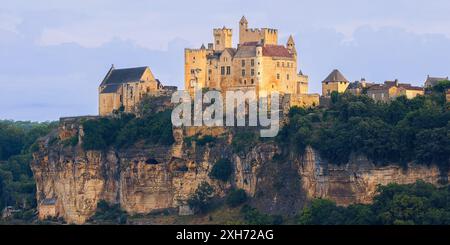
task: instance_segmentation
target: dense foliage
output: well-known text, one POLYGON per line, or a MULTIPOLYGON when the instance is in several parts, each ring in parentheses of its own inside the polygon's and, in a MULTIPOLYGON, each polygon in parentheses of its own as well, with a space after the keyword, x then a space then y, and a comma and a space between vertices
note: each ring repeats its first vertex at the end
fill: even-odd
POLYGON ((204 213, 209 210, 211 206, 213 197, 214 197, 214 188, 211 186, 206 182, 202 182, 198 187, 194 194, 192 194, 188 200, 188 204, 192 210, 196 211, 194 212, 204 213))
POLYGON ((331 105, 328 109, 311 109, 293 108, 289 115, 290 123, 282 129, 278 137, 279 142, 288 146, 293 146, 294 150, 301 154, 307 145, 311 145, 316 149, 327 159, 338 164, 347 162, 351 153, 362 154, 377 163, 399 163, 403 165, 411 161, 427 164, 436 163, 444 170, 449 169, 450 149, 450 111, 442 93, 435 93, 430 95, 420 96, 410 100, 400 97, 390 103, 376 103, 371 99, 365 96, 355 96, 348 94, 333 94, 331 105))
POLYGON ((150 115, 144 115, 141 117, 136 117, 133 115, 124 113, 119 116, 111 118, 102 118, 95 120, 88 120, 83 123, 83 127, 85 135, 83 141, 83 148, 86 150, 102 150, 112 146, 120 148, 124 147, 128 147, 140 141, 151 144, 171 145, 174 141, 172 132, 171 115, 171 111, 168 110, 150 115))
POLYGON ((99 223, 106 224, 104 223, 119 224, 126 224, 128 216, 127 215, 125 211, 120 208, 119 204, 111 204, 111 205, 107 202, 103 200, 102 200, 98 202, 95 214, 91 217, 90 217, 89 221, 95 223, 99 223))
POLYGON ((450 187, 441 188, 437 188, 430 184, 419 181, 416 184, 406 185, 391 184, 387 186, 379 187, 379 193, 374 199, 373 205, 351 205, 348 207, 338 207, 334 202, 322 199, 318 199, 312 202, 311 206, 303 210, 298 220, 299 224, 326 225, 335 225, 339 224, 352 225, 419 225, 450 225, 450 187))
POLYGON ((235 189, 231 190, 229 194, 227 195, 226 202, 230 207, 236 207, 246 202, 247 200, 247 195, 245 191, 246 190, 241 189, 233 190, 235 189))
POLYGON ((248 205, 244 205, 241 209, 241 211, 240 212, 244 220, 247 225, 279 225, 283 223, 283 220, 282 216, 276 215, 270 215, 262 213, 255 208, 252 207, 248 205))
POLYGON ((245 153, 259 141, 262 139, 259 136, 259 132, 254 129, 250 129, 249 127, 238 127, 234 129, 232 141, 232 146, 233 152, 238 153, 245 153))
POLYGON ((229 180, 233 172, 233 166, 229 159, 219 159, 213 166, 213 167, 210 173, 210 177, 214 179, 220 180, 225 182, 229 180))
POLYGON ((12 208, 24 210, 15 216, 28 217, 34 212, 27 211, 36 206, 35 193, 35 183, 32 172, 30 168, 32 147, 37 138, 48 134, 52 129, 56 127, 56 123, 15 122, 13 121, 0 121, 0 210, 7 206, 14 206, 12 208))

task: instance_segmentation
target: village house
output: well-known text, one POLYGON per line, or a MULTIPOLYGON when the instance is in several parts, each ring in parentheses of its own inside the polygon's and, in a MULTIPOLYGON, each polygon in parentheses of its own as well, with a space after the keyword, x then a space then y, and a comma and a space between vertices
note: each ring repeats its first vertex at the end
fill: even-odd
POLYGON ((56 217, 57 216, 56 209, 56 199, 54 198, 45 198, 39 205, 39 209, 38 207, 39 212, 38 215, 41 220, 49 218, 56 217))
POLYGON ((411 99, 419 95, 423 95, 425 90, 421 87, 413 86, 410 84, 403 83, 399 83, 397 79, 393 81, 385 81, 384 84, 378 84, 371 86, 367 89, 367 95, 376 101, 387 102, 392 100, 400 96, 406 96, 406 98, 411 99))
POLYGON ((376 84, 374 83, 368 82, 364 79, 366 78, 361 78, 361 80, 359 82, 358 80, 350 83, 349 84, 346 90, 348 93, 359 96, 360 95, 365 94, 365 91, 370 87, 376 84))
POLYGON ((333 92, 344 93, 349 85, 349 82, 339 70, 335 69, 322 81, 322 96, 329 97, 333 92))
POLYGON ((438 82, 446 80, 450 80, 449 79, 448 75, 447 77, 430 77, 428 74, 426 81, 424 83, 424 87, 426 88, 430 88, 438 84, 438 82))

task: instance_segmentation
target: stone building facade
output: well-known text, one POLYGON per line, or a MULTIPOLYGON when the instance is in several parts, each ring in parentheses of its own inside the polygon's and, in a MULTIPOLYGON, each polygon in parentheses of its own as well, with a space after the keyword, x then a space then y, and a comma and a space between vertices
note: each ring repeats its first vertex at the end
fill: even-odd
POLYGON ((239 23, 239 43, 235 49, 232 44, 232 29, 224 27, 213 30, 214 43, 209 43, 206 48, 203 44, 199 49, 185 49, 185 88, 192 96, 194 92, 194 85, 197 84, 199 88, 204 88, 222 91, 237 90, 247 91, 254 90, 258 96, 263 92, 269 93, 274 91, 290 95, 292 105, 310 106, 314 104, 319 105, 319 94, 308 94, 308 76, 298 72, 297 55, 294 39, 291 35, 285 45, 278 45, 278 30, 268 28, 254 29, 248 28, 248 22, 243 16, 239 23))
POLYGON ((99 86, 99 116, 107 116, 119 111, 131 112, 135 112, 139 103, 143 97, 147 95, 152 96, 156 96, 166 92, 168 90, 176 90, 176 87, 164 87, 159 80, 155 78, 149 67, 140 67, 120 69, 116 69, 112 66, 99 86))
POLYGON ((399 83, 397 79, 393 81, 385 81, 384 84, 377 84, 372 86, 367 89, 367 95, 376 101, 387 102, 392 100, 400 96, 406 96, 406 98, 411 99, 419 95, 423 95, 425 90, 421 87, 413 86, 411 84, 403 83, 399 83))
POLYGON ((326 97, 330 96, 332 92, 344 93, 349 85, 349 82, 339 70, 335 69, 322 81, 322 96, 326 96, 326 97))

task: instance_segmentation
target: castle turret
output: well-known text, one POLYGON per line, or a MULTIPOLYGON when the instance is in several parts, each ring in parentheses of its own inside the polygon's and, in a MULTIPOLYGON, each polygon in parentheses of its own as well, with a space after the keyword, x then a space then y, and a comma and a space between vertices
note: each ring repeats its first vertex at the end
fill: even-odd
POLYGON ((222 28, 217 28, 213 30, 214 40, 214 50, 217 51, 221 51, 225 49, 226 48, 231 48, 232 46, 232 29, 226 28, 225 26, 222 28))
POLYGON ((286 45, 286 47, 289 51, 290 53, 294 54, 295 58, 297 56, 297 52, 295 47, 295 43, 293 38, 292 35, 290 35, 286 45))

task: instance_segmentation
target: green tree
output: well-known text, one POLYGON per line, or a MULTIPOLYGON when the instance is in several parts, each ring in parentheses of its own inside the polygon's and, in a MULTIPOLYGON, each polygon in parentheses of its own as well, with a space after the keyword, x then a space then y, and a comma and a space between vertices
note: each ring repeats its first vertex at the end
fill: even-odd
POLYGON ((204 213, 210 208, 211 202, 214 196, 214 190, 212 186, 211 186, 206 182, 202 182, 197 188, 194 194, 192 194, 188 200, 188 204, 192 210, 193 209, 196 212, 204 213))
POLYGON ((246 202, 247 200, 247 196, 246 192, 242 189, 237 189, 239 190, 232 190, 228 195, 226 199, 226 203, 231 207, 236 207, 246 202))
POLYGON ((214 164, 212 169, 209 175, 210 175, 210 177, 215 179, 220 180, 225 182, 229 180, 233 172, 233 167, 231 162, 227 159, 220 159, 214 164))

